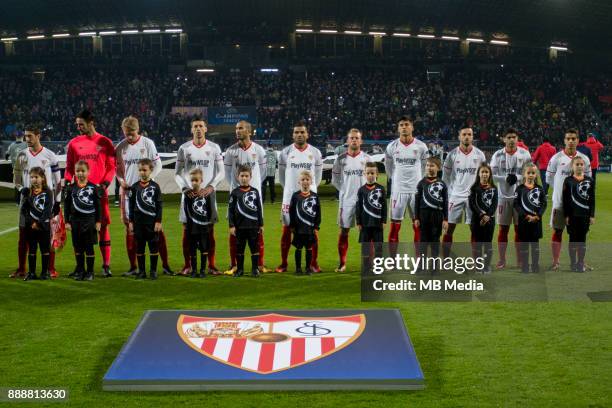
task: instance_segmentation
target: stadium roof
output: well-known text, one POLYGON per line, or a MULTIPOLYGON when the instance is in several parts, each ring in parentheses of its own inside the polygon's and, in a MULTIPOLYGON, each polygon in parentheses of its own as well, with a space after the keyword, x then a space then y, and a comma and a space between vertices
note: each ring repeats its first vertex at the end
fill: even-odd
POLYGON ((418 0, 162 0, 79 0, 3 0, 0 16, 0 34, 4 36, 100 29, 111 29, 181 27, 189 34, 219 36, 231 41, 252 38, 268 41, 285 41, 288 33, 298 27, 327 28, 340 30, 385 31, 434 32, 439 35, 452 34, 467 36, 480 34, 490 38, 507 36, 514 43, 546 45, 556 42, 566 42, 573 48, 609 50, 612 43, 612 2, 608 0, 418 0))

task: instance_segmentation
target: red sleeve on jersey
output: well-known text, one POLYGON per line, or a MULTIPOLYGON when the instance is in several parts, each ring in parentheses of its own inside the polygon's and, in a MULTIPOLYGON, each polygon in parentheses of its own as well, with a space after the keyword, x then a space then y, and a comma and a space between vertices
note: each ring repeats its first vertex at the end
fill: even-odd
POLYGON ((74 158, 74 148, 72 144, 72 142, 69 142, 67 150, 66 164, 65 173, 64 175, 67 182, 71 182, 73 176, 74 170, 75 161, 74 158))
POLYGON ((115 176, 116 166, 115 150, 110 139, 104 137, 105 149, 105 156, 106 154, 105 163, 106 174, 103 177, 102 181, 110 184, 115 176))

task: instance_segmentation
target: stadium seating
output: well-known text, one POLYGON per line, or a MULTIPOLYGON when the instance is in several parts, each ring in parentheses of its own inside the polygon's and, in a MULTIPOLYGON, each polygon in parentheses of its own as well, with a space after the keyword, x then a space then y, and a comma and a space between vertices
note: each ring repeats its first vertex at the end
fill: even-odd
POLYGON ((37 79, 29 73, 0 72, 0 95, 4 108, 0 115, 0 134, 7 140, 23 121, 33 118, 46 122, 45 137, 49 140, 68 140, 74 133, 74 115, 85 106, 95 111, 98 129, 116 141, 122 137, 119 125, 124 116, 134 113, 140 120, 142 129, 155 140, 161 150, 174 150, 188 135, 190 117, 169 114, 172 106, 256 106, 258 114, 256 139, 289 139, 293 121, 307 119, 317 144, 340 140, 350 127, 360 127, 367 139, 384 141, 395 137, 395 118, 406 113, 414 117, 417 135, 430 139, 454 139, 456 126, 465 122, 472 123, 481 145, 498 145, 497 136, 508 126, 517 127, 528 145, 534 145, 545 135, 559 142, 564 129, 575 125, 583 132, 595 130, 608 145, 610 136, 605 121, 597 121, 597 114, 602 111, 591 96, 598 91, 587 78, 551 69, 499 68, 492 70, 450 69, 443 75, 428 79, 425 69, 360 68, 335 70, 312 67, 305 72, 262 73, 258 71, 218 72, 210 76, 196 73, 177 74, 159 70, 78 69, 73 68, 47 69, 43 80, 37 79))

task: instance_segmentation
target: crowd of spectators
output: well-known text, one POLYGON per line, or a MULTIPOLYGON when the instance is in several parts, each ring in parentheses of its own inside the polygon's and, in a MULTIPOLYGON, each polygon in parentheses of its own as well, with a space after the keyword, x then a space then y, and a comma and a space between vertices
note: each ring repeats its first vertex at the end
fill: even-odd
POLYGON ((6 139, 26 120, 37 119, 46 123, 45 137, 54 140, 67 140, 75 134, 74 117, 79 110, 88 107, 96 114, 98 130, 115 140, 121 139, 120 123, 123 117, 131 113, 140 119, 142 129, 162 147, 170 150, 189 136, 189 117, 171 114, 171 106, 257 106, 257 139, 290 139, 292 123, 305 118, 318 142, 339 141, 351 126, 361 128, 366 139, 377 141, 389 140, 395 136, 396 118, 407 113, 414 118, 417 135, 427 139, 454 139, 457 127, 466 122, 472 124, 480 144, 498 145, 498 136, 509 126, 518 128, 527 145, 536 145, 544 135, 559 142, 565 129, 574 125, 584 133, 593 131, 607 140, 606 126, 594 114, 589 92, 593 92, 590 81, 578 75, 545 69, 535 70, 498 68, 485 70, 455 68, 442 73, 428 74, 424 68, 344 68, 338 70, 315 68, 300 72, 283 71, 276 73, 241 71, 219 72, 211 75, 195 73, 176 74, 160 70, 80 69, 47 70, 42 78, 28 74, 0 73, 0 130, 6 139))

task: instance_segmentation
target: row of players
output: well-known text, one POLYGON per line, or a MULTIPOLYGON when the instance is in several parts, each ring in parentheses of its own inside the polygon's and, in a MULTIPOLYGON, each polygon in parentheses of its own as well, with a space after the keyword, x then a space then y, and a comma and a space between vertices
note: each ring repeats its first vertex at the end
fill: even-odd
MULTIPOLYGON (((110 242, 108 228, 110 221, 107 190, 117 168, 117 178, 121 184, 122 217, 126 226, 126 241, 131 267, 129 274, 137 274, 137 250, 133 232, 129 228, 129 193, 132 185, 138 182, 138 162, 145 157, 153 162, 153 177, 162 167, 153 142, 139 134, 138 121, 132 117, 126 118, 121 125, 127 138, 114 149, 110 140, 95 131, 93 114, 85 110, 78 115, 76 122, 81 135, 74 138, 68 145, 66 181, 72 183, 77 161, 86 161, 90 167, 89 181, 102 187, 102 211, 99 238, 103 261, 103 275, 110 276, 110 242)), ((239 186, 238 167, 244 165, 251 169, 250 187, 260 188, 266 165, 264 149, 250 140, 251 124, 243 121, 236 123, 237 143, 229 148, 223 158, 219 146, 206 139, 206 122, 197 118, 192 123, 192 141, 182 144, 177 155, 176 179, 185 196, 210 199, 212 212, 208 241, 209 272, 219 273, 214 265, 215 254, 214 225, 218 220, 215 193, 218 183, 225 177, 232 191, 239 186), (204 188, 195 194, 188 180, 190 171, 196 168, 202 171, 204 188)), ((391 219, 389 242, 398 242, 401 223, 407 210, 412 220, 416 220, 416 192, 427 158, 427 146, 412 136, 413 124, 409 118, 403 116, 398 123, 399 138, 387 146, 385 161, 386 172, 391 179, 391 219)), ((286 272, 288 252, 291 245, 290 206, 291 197, 299 188, 299 174, 306 169, 314 178, 310 188, 314 193, 321 179, 322 159, 319 150, 307 143, 308 131, 304 123, 297 123, 293 131, 294 143, 283 150, 279 163, 280 182, 283 187, 281 254, 281 264, 275 271, 286 272)), ((472 215, 468 204, 469 192, 476 179, 479 166, 485 159, 484 153, 474 146, 472 128, 465 127, 459 130, 460 145, 449 154, 443 166, 443 180, 448 186, 448 226, 445 231, 443 241, 450 244, 456 224, 462 221, 464 213, 469 224, 472 215)), ((494 154, 491 161, 492 181, 498 184, 497 222, 500 226, 498 239, 500 259, 497 268, 505 268, 505 255, 510 223, 519 226, 518 213, 513 209, 516 188, 522 181, 521 169, 531 160, 528 152, 517 148, 518 133, 510 128, 504 136, 505 147, 494 154)), ((361 150, 361 132, 352 128, 347 137, 348 151, 337 158, 333 170, 333 183, 339 191, 340 202, 338 221, 341 229, 338 244, 340 262, 337 271, 344 271, 348 246, 348 233, 355 222, 358 190, 365 182, 364 168, 371 158, 361 150)), ((555 231, 553 237, 553 267, 558 269, 561 238, 566 224, 561 194, 566 177, 571 175, 571 160, 577 156, 583 158, 585 178, 576 186, 576 196, 585 201, 592 197, 589 159, 576 150, 578 133, 570 128, 565 135, 565 149, 555 155, 549 163, 546 180, 554 187, 552 222, 555 231)), ((25 186, 29 169, 36 166, 44 168, 48 180, 53 180, 56 194, 60 191, 59 170, 51 152, 41 147, 35 126, 25 131, 28 147, 16 162, 16 184, 25 186)), ((184 274, 191 272, 190 243, 183 200, 180 219, 184 225, 183 250, 185 261, 184 274)), ((172 273, 168 265, 164 233, 159 231, 159 248, 165 273, 172 273)), ((231 274, 237 271, 237 237, 230 234, 231 274)), ((318 238, 315 232, 311 263, 306 265, 315 271, 320 271, 317 262, 318 238)), ((268 269, 263 266, 263 234, 258 234, 259 270, 268 269)), ((422 241, 420 220, 413 223, 415 241, 422 241)), ((20 220, 20 250, 28 245, 22 233, 26 223, 20 220)), ((25 261, 20 255, 20 267, 16 273, 24 273, 25 261)), ((592 222, 592 209, 586 226, 592 222)))

